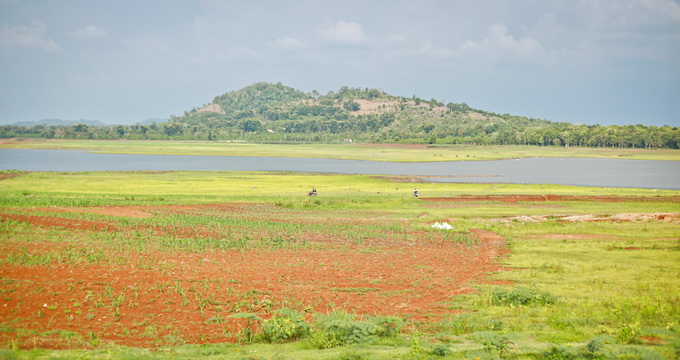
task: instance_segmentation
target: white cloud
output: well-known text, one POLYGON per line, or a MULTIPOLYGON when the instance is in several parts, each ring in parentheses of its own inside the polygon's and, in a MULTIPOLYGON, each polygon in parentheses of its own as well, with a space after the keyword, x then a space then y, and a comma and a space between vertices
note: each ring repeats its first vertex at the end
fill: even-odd
POLYGON ((574 47, 578 41, 582 41, 582 34, 578 34, 574 31, 567 28, 558 22, 558 18, 556 13, 552 12, 541 15, 534 27, 524 35, 530 38, 535 39, 541 43, 541 45, 550 50, 561 50, 574 47))
POLYGON ((453 50, 435 45, 429 40, 425 40, 420 43, 418 47, 400 49, 389 54, 392 56, 407 57, 431 60, 444 60, 451 59, 457 56, 457 52, 453 50))
POLYGON ((575 8, 575 13, 579 15, 583 23, 580 45, 584 51, 602 61, 608 63, 620 63, 631 60, 640 60, 667 63, 680 54, 680 4, 672 0, 622 0, 614 1, 592 0, 579 0, 575 8))
POLYGON ((195 43, 199 51, 189 59, 195 63, 212 63, 216 61, 235 60, 257 60, 262 58, 262 55, 256 50, 260 44, 250 41, 250 34, 233 22, 199 16, 194 19, 193 31, 196 40, 195 43))
POLYGON ((29 26, 6 27, 0 31, 0 45, 12 47, 17 47, 36 48, 45 51, 56 51, 60 49, 60 47, 57 42, 50 38, 46 38, 47 28, 41 21, 31 21, 29 26))
POLYGON ((307 40, 292 37, 284 36, 284 37, 277 39, 274 43, 275 46, 288 50, 298 50, 307 48, 307 40))
POLYGON ((362 44, 366 42, 367 38, 363 32, 363 29, 361 25, 355 22, 348 22, 340 20, 335 23, 321 30, 319 34, 320 38, 329 42, 344 44, 362 44))
POLYGON ((476 53, 493 58, 502 58, 509 55, 531 58, 543 57, 545 54, 540 42, 534 39, 525 37, 518 39, 508 34, 508 29, 506 25, 500 24, 496 24, 487 28, 487 37, 480 41, 466 40, 459 48, 462 53, 476 53))
POLYGON ((91 39, 106 38, 108 35, 105 30, 95 26, 89 26, 79 29, 72 33, 73 36, 80 39, 91 39))
POLYGON ((615 1, 601 0, 579 0, 576 6, 576 10, 583 18, 588 20, 589 26, 601 28, 621 28, 654 27, 680 23, 680 4, 672 0, 619 0, 615 1))
POLYGON ((670 19, 675 22, 680 22, 680 4, 674 1, 670 0, 642 0, 643 4, 649 9, 657 9, 660 14, 664 14, 670 19))

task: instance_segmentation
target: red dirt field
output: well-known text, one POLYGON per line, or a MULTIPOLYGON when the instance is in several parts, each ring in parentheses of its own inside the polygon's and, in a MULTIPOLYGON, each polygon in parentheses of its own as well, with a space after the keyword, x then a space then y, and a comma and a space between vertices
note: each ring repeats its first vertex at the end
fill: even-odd
MULTIPOLYGON (((253 313, 266 319, 278 308, 291 308, 312 314, 343 310, 360 315, 394 315, 427 322, 459 311, 447 308, 444 302, 454 296, 471 292, 471 282, 483 282, 486 274, 500 270, 497 260, 508 252, 503 237, 485 230, 470 230, 479 243, 468 245, 427 237, 428 231, 410 231, 399 239, 370 239, 360 245, 330 233, 303 233, 298 235, 314 245, 294 248, 248 247, 239 249, 194 251, 151 248, 147 251, 131 245, 136 241, 160 241, 166 234, 191 240, 196 237, 223 236, 207 230, 167 226, 131 225, 126 219, 140 219, 169 214, 225 213, 243 216, 265 216, 271 221, 304 223, 313 220, 277 213, 273 208, 256 204, 217 204, 206 205, 30 209, 30 213, 16 214, 0 213, 0 224, 21 228, 25 235, 15 242, 11 233, 1 244, 0 291, 0 342, 14 342, 22 348, 86 348, 109 342, 128 346, 151 347, 189 343, 235 342, 246 321, 229 317, 236 313, 253 313), (109 222, 66 218, 74 213, 110 215, 109 222), (129 242, 122 244, 97 239, 117 235, 129 242), (54 238, 55 231, 69 241, 45 241, 46 233, 54 238), (135 237, 144 231, 154 236, 135 237)), ((370 219, 335 219, 350 224, 369 223, 370 219)))

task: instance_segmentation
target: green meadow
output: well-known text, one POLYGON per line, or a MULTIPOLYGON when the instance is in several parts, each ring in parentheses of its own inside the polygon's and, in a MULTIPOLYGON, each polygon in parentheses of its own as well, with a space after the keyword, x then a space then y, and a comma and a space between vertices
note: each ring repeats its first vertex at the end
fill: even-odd
MULTIPOLYGON (((0 333, 6 341, 0 344, 1 359, 184 359, 195 358, 218 359, 675 359, 680 357, 680 212, 680 191, 538 185, 413 183, 411 178, 269 172, 4 172, 19 175, 0 181, 0 213, 51 216, 46 209, 71 207, 86 210, 59 216, 85 220, 121 218, 86 212, 88 207, 133 205, 266 204, 281 210, 277 217, 313 222, 314 231, 357 239, 364 233, 377 234, 428 228, 435 222, 448 221, 456 230, 483 229, 505 237, 509 253, 498 258, 505 271, 490 273, 482 280, 469 283, 470 293, 451 296, 441 303, 442 308, 461 310, 431 322, 392 318, 390 332, 378 325, 383 320, 338 312, 305 320, 286 310, 252 334, 241 334, 239 343, 202 344, 164 343, 153 349, 121 346, 70 332, 35 333, 23 328, 21 323, 0 320, 0 333), (549 194, 581 196, 583 200, 503 203, 499 200, 431 203, 428 197, 549 194), (15 340, 19 333, 29 337, 60 336, 87 349, 52 350, 22 345, 15 340), (378 218, 396 221, 399 225, 342 228, 332 225, 336 218, 378 218), (586 197, 626 197, 620 202, 589 201, 586 197), (604 221, 566 220, 570 217, 591 216, 604 221), (305 196, 313 186, 318 190, 318 197, 305 196), (411 196, 414 186, 418 188, 421 198, 411 196)), ((285 153, 289 148, 283 145, 182 143, 176 147, 154 147, 151 142, 36 142, 22 142, 21 147, 76 148, 112 152, 180 154, 184 151, 209 155, 262 155, 260 148, 285 153)), ((37 233, 48 241, 70 241, 70 247, 88 246, 82 254, 117 244, 116 260, 125 264, 124 249, 141 246, 117 234, 65 236, 59 231, 44 231, 21 222, 1 220, 0 247, 35 242, 37 233)), ((474 154, 476 160, 494 158, 495 147, 469 148, 463 146, 400 151, 409 161, 421 161, 436 151, 447 161, 465 153, 474 154)), ((125 220, 130 223, 215 228, 226 226, 216 217, 179 215, 158 218, 125 220)), ((329 152, 343 154, 335 157, 361 158, 362 145, 306 146, 293 147, 287 155, 328 157, 329 152)), ((298 230, 296 226, 244 219, 228 224, 244 231, 285 231, 293 238, 298 230)), ((677 151, 611 150, 608 156, 620 156, 677 160, 677 151)), ((168 244, 169 250, 201 253, 211 249, 211 243, 199 237, 194 246, 168 244)), ((1 264, 29 263, 30 258, 1 255, 1 264)), ((502 157, 530 156, 529 148, 514 147, 502 157)), ((595 153, 576 148, 567 155, 560 150, 560 156, 591 156, 595 153)), ((66 255, 40 260, 44 263, 68 261, 66 255)), ((541 156, 558 155, 550 149, 537 149, 541 156)), ((398 159, 387 149, 383 161, 398 159)), ((87 260, 106 264, 106 256, 87 260)), ((367 245, 365 252, 380 251, 367 245)), ((11 297, 11 292, 4 290, 2 296, 11 297)), ((1 279, 7 285, 12 279, 1 279)))
POLYGON ((297 157, 406 162, 496 160, 501 159, 535 157, 612 158, 646 160, 680 160, 680 150, 660 149, 570 147, 546 147, 513 145, 501 146, 451 145, 397 145, 393 144, 375 145, 351 143, 331 144, 270 144, 234 142, 182 141, 150 141, 122 140, 118 141, 98 140, 46 140, 33 139, 0 143, 0 148, 83 150, 96 152, 128 154, 191 155, 236 156, 264 156, 297 157))

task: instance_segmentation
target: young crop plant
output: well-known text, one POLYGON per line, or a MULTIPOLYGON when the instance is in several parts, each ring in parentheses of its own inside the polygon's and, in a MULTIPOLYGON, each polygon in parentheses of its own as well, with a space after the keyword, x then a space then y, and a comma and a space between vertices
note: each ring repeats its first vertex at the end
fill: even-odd
POLYGON ((244 319, 246 323, 241 329, 238 333, 237 337, 240 342, 251 343, 255 340, 256 336, 257 328, 258 324, 262 323, 263 319, 255 314, 249 313, 236 313, 229 316, 230 318, 239 319, 244 319))
POLYGON ((224 320, 220 314, 217 314, 217 315, 208 319, 203 322, 206 324, 221 324, 225 321, 224 320))
POLYGON ((205 310, 206 306, 210 303, 209 299, 203 297, 198 293, 196 293, 195 298, 202 318, 205 318, 205 310))
POLYGON ((186 292, 181 283, 179 281, 175 283, 175 292, 181 297, 182 301, 181 305, 186 307, 189 303, 189 301, 186 292))
POLYGON ((125 298, 125 294, 122 294, 118 296, 111 299, 111 304, 113 308, 113 315, 114 321, 118 322, 119 321, 121 320, 122 316, 120 313, 120 305, 124 302, 125 298))

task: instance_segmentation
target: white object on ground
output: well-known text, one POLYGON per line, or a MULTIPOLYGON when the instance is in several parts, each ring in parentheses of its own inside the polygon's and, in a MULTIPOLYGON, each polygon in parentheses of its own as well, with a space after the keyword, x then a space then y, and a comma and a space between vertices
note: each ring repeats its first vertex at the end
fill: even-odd
POLYGON ((449 230, 453 229, 453 226, 445 222, 442 223, 436 222, 435 223, 432 227, 433 228, 441 230, 449 230))

